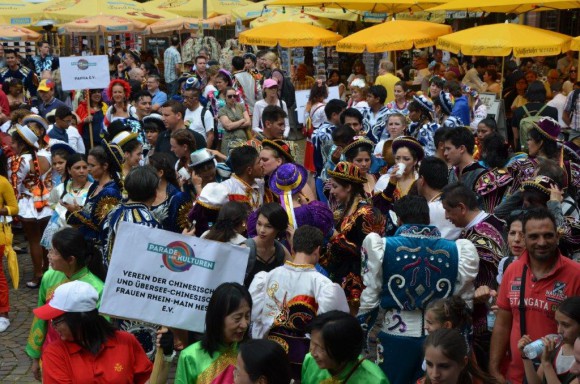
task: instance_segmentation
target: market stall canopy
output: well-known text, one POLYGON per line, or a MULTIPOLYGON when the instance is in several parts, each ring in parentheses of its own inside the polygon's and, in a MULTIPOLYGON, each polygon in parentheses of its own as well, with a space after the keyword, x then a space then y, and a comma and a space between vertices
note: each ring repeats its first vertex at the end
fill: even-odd
POLYGON ((319 6, 305 7, 291 7, 271 5, 274 0, 268 0, 261 2, 252 4, 248 6, 231 9, 231 14, 234 18, 238 18, 244 21, 261 17, 273 13, 291 13, 298 12, 316 17, 334 20, 357 21, 359 17, 356 13, 350 12, 344 12, 340 9, 336 8, 327 8, 319 6))
POLYGON ((294 22, 282 22, 251 29, 240 33, 239 38, 240 43, 245 44, 263 46, 274 46, 279 45, 286 48, 300 47, 329 46, 334 46, 342 37, 342 36, 322 28, 294 22))
POLYGON ((453 0, 449 2, 430 8, 429 11, 441 11, 439 10, 452 11, 483 12, 514 13, 521 13, 531 11, 548 11, 580 8, 580 1, 568 0, 569 1, 561 0, 453 0))
POLYGON ((35 6, 29 2, 21 0, 8 0, 0 2, 0 22, 4 24, 27 26, 33 25, 44 18, 43 12, 40 9, 36 10, 35 6))
POLYGON ((234 23, 230 15, 221 15, 212 18, 206 19, 179 17, 174 19, 158 21, 158 22, 151 24, 146 28, 145 33, 150 34, 155 34, 172 33, 176 31, 187 30, 212 29, 234 23))
POLYGON ((392 20, 357 32, 339 41, 336 47, 337 51, 341 52, 360 53, 366 51, 373 53, 400 50, 406 50, 414 48, 422 48, 435 45, 439 36, 450 34, 453 29, 448 25, 419 21, 392 20))
POLYGON ((71 33, 113 33, 136 32, 142 32, 146 27, 148 25, 137 20, 133 20, 123 17, 111 15, 105 15, 100 15, 83 18, 64 24, 58 28, 58 34, 71 33))
POLYGON ((276 11, 271 12, 257 18, 250 22, 250 27, 253 28, 283 22, 294 22, 302 24, 307 24, 326 29, 330 28, 333 24, 333 21, 325 18, 320 18, 303 13, 296 9, 292 9, 291 11, 286 10, 286 13, 279 13, 276 11))
POLYGON ((176 18, 175 14, 151 7, 148 3, 141 3, 131 0, 52 0, 48 2, 34 5, 32 6, 36 12, 39 8, 45 18, 53 19, 60 23, 69 22, 85 17, 103 14, 108 15, 113 15, 139 21, 150 24, 159 20, 176 18))
POLYGON ((524 57, 547 56, 557 55, 570 49, 571 37, 563 34, 529 26, 517 24, 503 23, 479 26, 439 37, 436 46, 441 49, 456 53, 460 52, 465 55, 486 56, 508 56, 513 52, 514 56, 519 58, 524 57))
MULTIPOLYGON (((203 18, 203 0, 154 0, 147 3, 147 6, 155 8, 159 10, 170 12, 180 16, 186 17, 203 18)), ((220 15, 227 15, 231 14, 232 10, 241 8, 252 5, 254 4, 245 0, 207 0, 207 18, 211 18, 220 15)))
POLYGON ((580 51, 580 36, 573 38, 572 41, 571 46, 571 50, 580 51))
POLYGON ((419 11, 434 7, 445 2, 445 0, 329 0, 328 2, 319 0, 276 0, 271 3, 273 5, 300 6, 323 6, 327 8, 340 8, 344 10, 349 10, 366 11, 376 13, 386 13, 390 15, 404 12, 419 11))
POLYGON ((10 25, 0 25, 0 41, 37 41, 41 39, 42 35, 32 30, 23 27, 10 25))

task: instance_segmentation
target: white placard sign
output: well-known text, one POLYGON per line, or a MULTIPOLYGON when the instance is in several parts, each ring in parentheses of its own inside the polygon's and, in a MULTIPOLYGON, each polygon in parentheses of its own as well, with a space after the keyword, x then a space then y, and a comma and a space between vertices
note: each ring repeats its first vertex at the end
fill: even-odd
POLYGON ((110 80, 108 57, 105 55, 97 56, 84 56, 60 57, 59 60, 62 82, 62 86, 63 90, 97 89, 107 88, 109 84, 110 80))
MULTIPOLYGON (((304 124, 304 118, 305 108, 309 98, 310 90, 301 90, 295 92, 296 104, 296 108, 298 120, 299 124, 304 124)), ((329 95, 325 102, 327 102, 332 99, 340 99, 338 86, 328 87, 329 95)))
POLYGON ((206 310, 213 292, 219 285, 225 282, 243 283, 250 249, 232 245, 179 234, 159 229, 154 229, 132 223, 120 222, 118 229, 102 298, 100 312, 116 317, 142 321, 199 332, 204 332, 206 310))

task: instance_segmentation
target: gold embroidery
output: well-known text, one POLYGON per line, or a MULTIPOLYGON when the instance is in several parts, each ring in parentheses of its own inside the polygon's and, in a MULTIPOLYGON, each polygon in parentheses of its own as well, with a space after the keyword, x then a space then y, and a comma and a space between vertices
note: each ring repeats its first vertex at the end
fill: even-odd
POLYGON ((188 201, 184 203, 178 208, 177 215, 177 222, 178 228, 181 232, 182 231, 189 228, 190 224, 187 217, 189 213, 193 206, 193 202, 192 201, 188 201))
POLYGON ((99 222, 105 219, 105 218, 110 211, 120 203, 119 199, 111 196, 101 198, 97 204, 95 212, 95 215, 99 222))
POLYGON ((225 351, 215 360, 198 376, 197 380, 197 384, 211 384, 215 378, 221 374, 230 366, 235 366, 237 361, 237 350, 233 348, 229 348, 229 349, 225 351))
POLYGON ((115 363, 114 370, 117 372, 121 372, 123 371, 123 367, 122 364, 118 363, 116 365, 115 363))

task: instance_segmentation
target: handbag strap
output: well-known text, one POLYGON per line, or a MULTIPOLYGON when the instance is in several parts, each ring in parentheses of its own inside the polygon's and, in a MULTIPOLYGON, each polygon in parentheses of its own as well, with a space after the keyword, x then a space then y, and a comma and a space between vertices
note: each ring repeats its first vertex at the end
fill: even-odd
POLYGON ((526 334, 526 321, 525 314, 526 308, 524 300, 525 296, 526 277, 528 268, 528 264, 524 265, 521 280, 520 290, 519 303, 518 307, 520 316, 520 331, 522 336, 526 334))

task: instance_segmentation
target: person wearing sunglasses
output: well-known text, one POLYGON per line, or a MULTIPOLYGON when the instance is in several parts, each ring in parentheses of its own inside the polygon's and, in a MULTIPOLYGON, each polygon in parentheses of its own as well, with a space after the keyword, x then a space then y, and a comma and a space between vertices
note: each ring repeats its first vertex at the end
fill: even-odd
POLYGON ((247 129, 251 128, 251 121, 248 113, 242 104, 238 100, 238 96, 235 90, 229 86, 225 90, 226 105, 219 109, 218 117, 225 132, 223 135, 221 145, 221 152, 224 154, 228 154, 234 142, 244 142, 251 138, 247 133, 247 129))
POLYGON ((47 346, 43 352, 42 383, 61 383, 65 382, 86 383, 97 382, 118 383, 122 382, 141 383, 148 382, 152 369, 152 364, 135 337, 127 332, 116 330, 97 310, 99 295, 96 289, 90 284, 77 280, 60 285, 54 292, 54 295, 50 302, 33 310, 34 314, 40 319, 51 322, 52 327, 60 338, 47 346))

